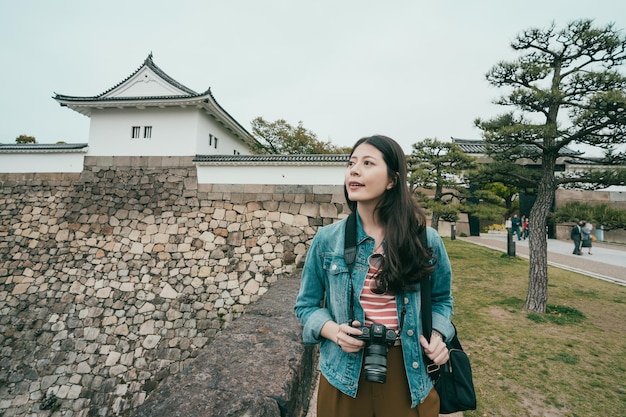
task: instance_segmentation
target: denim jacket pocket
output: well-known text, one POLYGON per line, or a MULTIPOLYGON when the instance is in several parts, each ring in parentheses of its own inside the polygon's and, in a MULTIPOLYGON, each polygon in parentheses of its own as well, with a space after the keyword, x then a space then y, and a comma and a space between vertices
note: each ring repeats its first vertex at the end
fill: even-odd
POLYGON ((343 257, 332 254, 323 258, 323 268, 327 277, 329 285, 327 286, 326 303, 328 309, 331 315, 337 323, 344 323, 349 320, 348 303, 348 293, 350 278, 350 271, 343 257))

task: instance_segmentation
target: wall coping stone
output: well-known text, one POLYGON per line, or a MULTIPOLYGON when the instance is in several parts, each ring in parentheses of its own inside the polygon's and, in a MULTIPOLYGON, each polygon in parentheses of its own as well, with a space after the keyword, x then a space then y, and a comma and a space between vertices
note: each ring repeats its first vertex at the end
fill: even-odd
POLYGON ((84 167, 106 167, 107 169, 113 167, 121 168, 125 167, 134 168, 167 168, 182 167, 186 168, 193 167, 193 156, 84 156, 84 167))

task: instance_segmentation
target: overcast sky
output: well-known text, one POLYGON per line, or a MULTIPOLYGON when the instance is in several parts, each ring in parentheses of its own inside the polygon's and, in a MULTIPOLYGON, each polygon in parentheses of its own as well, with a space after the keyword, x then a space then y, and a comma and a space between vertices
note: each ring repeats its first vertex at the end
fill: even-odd
POLYGON ((259 116, 271 121, 282 118, 294 126, 301 122, 321 140, 350 147, 359 137, 379 133, 394 137, 408 153, 412 144, 429 137, 447 141, 451 138, 480 139, 480 133, 473 125, 474 118, 490 118, 507 110, 491 103, 501 92, 487 84, 485 74, 495 63, 516 57, 509 43, 520 31, 532 27, 547 28, 553 20, 560 28, 573 19, 592 18, 599 26, 614 23, 621 31, 626 29, 626 2, 622 0, 443 0, 419 1, 323 0, 311 1, 289 0, 117 0, 97 1, 75 0, 0 0, 0 143, 13 143, 20 134, 35 136, 39 143, 84 143, 88 141, 89 118, 56 104, 53 95, 93 96, 103 93, 133 73, 151 52, 156 65, 179 82, 199 93, 210 88, 219 104, 250 132, 250 121, 259 116))

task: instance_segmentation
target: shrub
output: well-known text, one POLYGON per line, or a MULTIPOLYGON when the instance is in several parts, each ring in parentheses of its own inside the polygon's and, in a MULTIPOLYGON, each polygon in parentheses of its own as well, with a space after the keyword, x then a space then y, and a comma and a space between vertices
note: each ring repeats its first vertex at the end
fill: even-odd
POLYGON ((16 143, 37 143, 35 137, 22 134, 16 138, 16 143))

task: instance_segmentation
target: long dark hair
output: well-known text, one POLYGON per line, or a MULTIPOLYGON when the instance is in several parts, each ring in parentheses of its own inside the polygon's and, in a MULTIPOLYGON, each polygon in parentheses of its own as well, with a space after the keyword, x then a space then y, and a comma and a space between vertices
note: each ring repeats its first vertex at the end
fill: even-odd
MULTIPOLYGON (((425 211, 420 207, 411 194, 407 182, 407 164, 406 157, 402 149, 396 141, 388 137, 380 135, 360 138, 353 147, 350 156, 359 145, 366 143, 372 145, 380 151, 387 166, 387 174, 389 178, 394 180, 395 185, 386 191, 375 209, 377 215, 385 230, 385 258, 381 272, 381 288, 386 288, 389 293, 399 293, 405 291, 415 291, 420 280, 428 277, 434 268, 432 264, 430 251, 422 246, 418 235, 425 229, 426 221, 425 211)), ((351 211, 355 212, 357 208, 357 202, 349 200, 346 187, 344 183, 344 194, 348 205, 351 211)))

